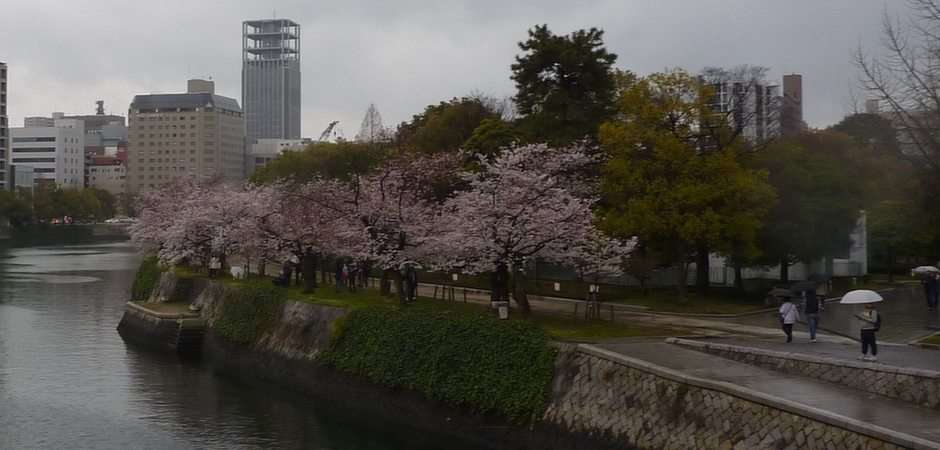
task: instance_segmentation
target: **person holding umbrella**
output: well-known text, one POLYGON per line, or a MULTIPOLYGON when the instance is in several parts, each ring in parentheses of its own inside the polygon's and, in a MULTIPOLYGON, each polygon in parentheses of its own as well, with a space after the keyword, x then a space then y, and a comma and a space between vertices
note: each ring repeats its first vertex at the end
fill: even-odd
POLYGON ((874 304, 884 300, 878 293, 868 290, 855 290, 847 293, 839 302, 843 304, 864 304, 864 311, 854 315, 861 323, 861 329, 860 333, 862 354, 859 357, 860 360, 868 361, 877 362, 877 349, 876 334, 880 329, 882 322, 881 314, 877 311, 874 304), (870 350, 871 356, 868 355, 870 350))

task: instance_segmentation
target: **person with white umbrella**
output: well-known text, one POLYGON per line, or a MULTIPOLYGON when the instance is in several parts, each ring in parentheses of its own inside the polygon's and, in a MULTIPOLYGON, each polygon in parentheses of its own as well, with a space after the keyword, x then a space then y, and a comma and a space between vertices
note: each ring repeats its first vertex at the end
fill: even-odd
POLYGON ((859 359, 872 362, 877 361, 878 348, 877 350, 876 334, 880 329, 882 322, 881 314, 875 308, 875 303, 883 301, 883 299, 878 293, 868 290, 854 290, 845 294, 839 302, 843 304, 864 304, 864 311, 855 315, 855 318, 861 322, 861 329, 860 333, 862 352, 859 359), (870 350, 871 356, 868 355, 870 350))

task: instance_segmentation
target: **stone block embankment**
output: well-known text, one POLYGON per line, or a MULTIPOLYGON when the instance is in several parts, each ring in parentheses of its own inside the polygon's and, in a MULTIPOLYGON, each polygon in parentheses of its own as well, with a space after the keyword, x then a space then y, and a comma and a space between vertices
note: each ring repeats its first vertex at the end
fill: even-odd
POLYGON ((204 322, 193 314, 167 314, 154 311, 141 304, 127 302, 123 317, 117 328, 120 335, 124 339, 149 348, 161 351, 184 353, 198 353, 201 349, 201 343, 204 330, 204 322))
POLYGON ((785 373, 809 377, 834 383, 935 409, 940 409, 940 372, 911 368, 819 357, 805 354, 782 352, 764 349, 695 340, 671 338, 668 342, 684 347, 729 359, 767 368, 785 373))
POLYGON ((570 432, 598 436, 639 448, 698 449, 814 449, 818 448, 859 449, 936 448, 934 443, 726 383, 701 379, 592 346, 583 345, 574 351, 562 352, 558 360, 552 401, 543 419, 570 432))

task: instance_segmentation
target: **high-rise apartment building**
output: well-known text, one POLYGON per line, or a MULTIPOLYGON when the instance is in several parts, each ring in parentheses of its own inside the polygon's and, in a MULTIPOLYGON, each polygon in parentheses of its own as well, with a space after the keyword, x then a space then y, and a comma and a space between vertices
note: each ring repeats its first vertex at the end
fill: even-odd
POLYGON ((7 110, 7 67, 5 63, 0 62, 0 189, 5 188, 8 182, 7 169, 8 164, 9 140, 9 128, 7 110))
POLYGON ((300 139, 301 132, 300 25, 288 19, 269 19, 265 20, 252 20, 243 22, 243 36, 242 101, 245 113, 249 146, 257 139, 300 139))
POLYGON ((712 84, 714 97, 711 102, 711 109, 728 117, 730 125, 740 130, 741 135, 750 141, 758 143, 765 142, 779 134, 779 128, 777 100, 779 96, 779 86, 751 80, 730 80, 712 84))
POLYGON ((219 178, 236 181, 244 179, 245 137, 245 124, 242 110, 235 99, 214 94, 214 82, 202 80, 189 80, 186 94, 156 94, 135 96, 129 110, 127 189, 131 192, 139 192, 155 188, 180 178, 219 178))
POLYGON ((18 167, 23 166, 32 167, 36 184, 54 184, 62 188, 79 189, 84 188, 84 124, 81 120, 67 119, 55 119, 52 126, 34 126, 11 129, 11 144, 10 163, 18 167))

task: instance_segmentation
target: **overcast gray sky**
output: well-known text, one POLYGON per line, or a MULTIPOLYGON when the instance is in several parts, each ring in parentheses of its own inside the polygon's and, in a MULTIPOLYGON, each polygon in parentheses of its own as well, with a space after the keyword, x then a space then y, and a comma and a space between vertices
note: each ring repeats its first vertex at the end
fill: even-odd
POLYGON ((317 137, 330 120, 338 120, 346 138, 354 137, 369 103, 374 101, 388 126, 409 118, 428 104, 477 91, 500 97, 514 94, 509 67, 528 28, 544 22, 558 34, 593 26, 605 29, 607 47, 619 56, 616 66, 644 74, 675 66, 697 71, 705 66, 762 65, 770 67, 774 81, 785 73, 803 73, 805 118, 812 127, 836 123, 850 108, 850 89, 858 78, 851 60, 856 46, 876 47, 879 41, 881 16, 886 6, 900 9, 901 0, 637 0, 559 1, 467 0, 325 1, 303 0, 0 0, 0 60, 9 64, 9 110, 12 126, 22 126, 22 117, 53 112, 92 113, 95 99, 104 99, 109 112, 125 115, 132 96, 141 93, 183 91, 188 77, 213 77, 218 93, 240 99, 241 20, 278 16, 296 20, 302 27, 303 135, 317 137))

